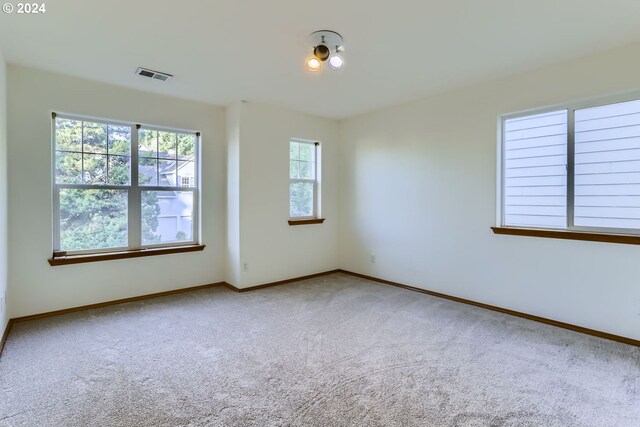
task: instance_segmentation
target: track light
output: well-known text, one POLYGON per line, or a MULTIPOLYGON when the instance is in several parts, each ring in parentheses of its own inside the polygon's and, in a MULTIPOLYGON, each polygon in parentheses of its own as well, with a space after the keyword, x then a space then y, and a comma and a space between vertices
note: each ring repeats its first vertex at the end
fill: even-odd
POLYGON ((329 62, 329 67, 334 70, 338 70, 341 69, 344 64, 344 60, 343 59, 340 55, 336 54, 333 54, 329 59, 328 64, 329 62))
POLYGON ((308 58, 306 62, 306 68, 310 71, 312 72, 319 71, 321 67, 321 62, 314 56, 315 57, 308 58))
POLYGON ((313 55, 321 61, 325 61, 329 58, 330 54, 331 53, 329 48, 325 45, 324 44, 320 44, 314 48, 313 55))
POLYGON ((333 31, 325 30, 313 32, 308 38, 308 42, 312 49, 312 56, 308 58, 305 63, 307 70, 314 72, 319 71, 322 67, 322 62, 328 62, 329 69, 338 70, 342 68, 344 64, 344 60, 340 54, 344 51, 343 44, 343 39, 341 35, 333 31))

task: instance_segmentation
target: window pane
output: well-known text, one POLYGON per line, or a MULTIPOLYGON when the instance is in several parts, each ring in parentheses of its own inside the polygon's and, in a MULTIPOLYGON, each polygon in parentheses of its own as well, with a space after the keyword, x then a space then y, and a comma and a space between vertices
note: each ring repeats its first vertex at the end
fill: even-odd
POLYGON ((300 149, 300 160, 313 162, 314 161, 315 153, 315 147, 313 144, 305 143, 301 143, 300 145, 299 143, 300 149))
POLYGON ((300 164, 300 179, 315 179, 314 170, 314 163, 310 162, 301 161, 300 164))
POLYGON ((76 184, 81 183, 82 177, 82 154, 76 153, 62 152, 58 151, 56 154, 56 183, 63 184, 76 184))
POLYGON ((152 130, 143 130, 139 130, 138 138, 139 152, 139 157, 157 157, 157 132, 152 130))
POLYGON ((112 156, 110 155, 108 160, 109 162, 108 175, 109 173, 109 184, 120 185, 128 185, 130 182, 130 157, 126 156, 112 156))
POLYGON ((292 141, 290 143, 290 160, 299 160, 300 156, 299 155, 299 143, 292 141))
POLYGON ((178 158, 182 160, 195 160, 195 135, 189 134, 177 134, 178 142, 178 158))
POLYGON ((158 157, 163 158, 167 158, 176 159, 176 146, 177 148, 176 134, 169 132, 158 132, 158 157))
POLYGON ((83 152, 88 153, 106 153, 107 145, 107 125, 103 124, 87 122, 83 122, 83 152))
POLYGON ((579 110, 575 110, 575 197, 574 224, 578 226, 640 229, 640 101, 632 101, 579 110))
POLYGON ((504 125, 504 204, 503 209, 505 225, 530 227, 566 228, 567 134, 567 111, 563 110, 505 120, 504 125))
POLYGON ((290 183, 290 217, 309 217, 313 216, 313 209, 314 185, 311 183, 290 183))
POLYGON ((157 167, 157 160, 154 158, 150 158, 140 157, 138 162, 139 164, 138 173, 138 177, 139 185, 158 186, 157 167))
POLYGON ((177 182, 179 186, 194 186, 195 180, 195 163, 191 161, 179 161, 177 170, 178 178, 177 182))
POLYGON ((88 184, 106 184, 107 180, 107 156, 98 154, 83 154, 83 183, 88 184))
POLYGON ((299 177, 299 161, 290 161, 290 179, 298 179, 299 177))
POLYGON ((130 156, 131 154, 131 128, 128 126, 120 126, 108 125, 108 140, 109 154, 118 154, 130 156))
POLYGON ((178 231, 184 233, 184 240, 190 241, 193 240, 193 221, 191 216, 182 216, 180 219, 179 229, 181 229, 178 231))
POLYGON ((176 186, 176 161, 170 160, 159 160, 159 186, 176 186))
POLYGON ((128 247, 128 226, 127 212, 128 192, 124 190, 60 189, 60 249, 67 251, 128 247))
POLYGON ((173 242, 192 241, 193 237, 192 217, 193 211, 193 192, 189 191, 142 191, 142 245, 150 245, 173 242))
POLYGON ((60 150, 75 151, 80 152, 82 149, 82 122, 78 120, 71 120, 59 118, 55 119, 56 132, 55 137, 56 149, 60 150))

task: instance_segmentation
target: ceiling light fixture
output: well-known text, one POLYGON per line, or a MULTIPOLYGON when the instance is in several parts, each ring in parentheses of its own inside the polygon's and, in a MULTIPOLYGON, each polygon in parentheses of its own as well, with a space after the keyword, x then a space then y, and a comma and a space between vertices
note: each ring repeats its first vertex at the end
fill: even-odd
POLYGON ((336 32, 328 30, 322 30, 312 33, 308 38, 308 42, 312 49, 313 53, 311 57, 307 58, 306 63, 306 68, 310 71, 315 72, 320 70, 323 62, 328 61, 329 68, 333 70, 338 70, 342 68, 344 64, 344 60, 340 52, 344 51, 342 36, 336 32))

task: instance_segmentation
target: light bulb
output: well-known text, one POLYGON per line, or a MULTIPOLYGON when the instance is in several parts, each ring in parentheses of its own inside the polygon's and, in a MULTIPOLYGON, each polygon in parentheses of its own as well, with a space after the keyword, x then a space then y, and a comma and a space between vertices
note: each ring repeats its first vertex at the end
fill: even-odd
POLYGON ((339 55, 337 54, 333 54, 329 59, 329 64, 330 68, 334 70, 338 70, 342 68, 344 62, 343 58, 339 55))
POLYGON ((321 63, 317 58, 313 57, 310 58, 306 60, 306 68, 310 71, 314 72, 320 70, 321 64, 321 63))

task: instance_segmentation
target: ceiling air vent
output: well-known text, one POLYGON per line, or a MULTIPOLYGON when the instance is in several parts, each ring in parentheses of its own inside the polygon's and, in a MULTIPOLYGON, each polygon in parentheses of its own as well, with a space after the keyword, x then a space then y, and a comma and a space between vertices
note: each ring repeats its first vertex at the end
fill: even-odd
POLYGON ((148 69, 142 68, 138 68, 136 72, 138 75, 162 81, 166 81, 172 77, 174 77, 170 74, 164 73, 148 69))

